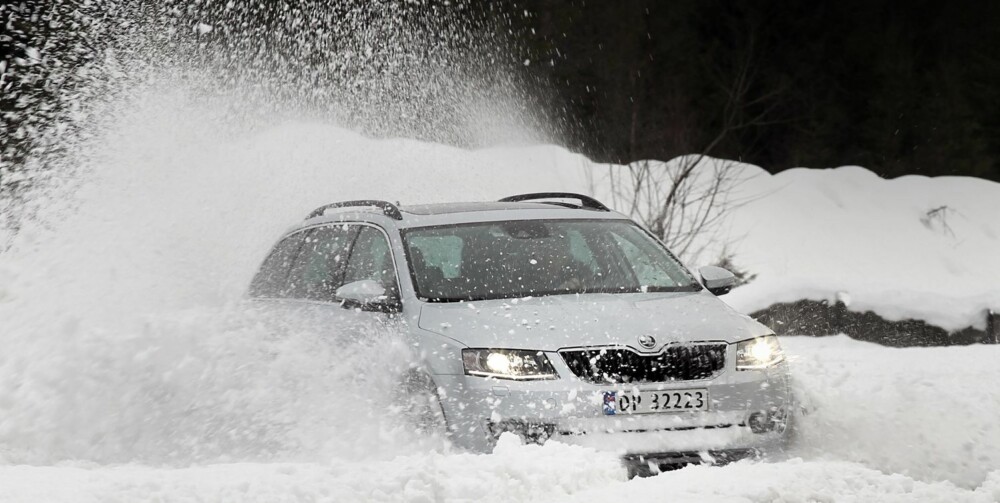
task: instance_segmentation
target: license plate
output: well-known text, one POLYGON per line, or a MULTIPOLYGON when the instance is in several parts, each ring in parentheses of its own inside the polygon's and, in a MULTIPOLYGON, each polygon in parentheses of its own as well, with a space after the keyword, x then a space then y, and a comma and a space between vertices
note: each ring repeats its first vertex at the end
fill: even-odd
POLYGON ((706 389, 685 389, 683 390, 640 391, 612 391, 604 392, 603 409, 605 415, 636 414, 643 414, 669 412, 708 410, 708 394, 706 389))

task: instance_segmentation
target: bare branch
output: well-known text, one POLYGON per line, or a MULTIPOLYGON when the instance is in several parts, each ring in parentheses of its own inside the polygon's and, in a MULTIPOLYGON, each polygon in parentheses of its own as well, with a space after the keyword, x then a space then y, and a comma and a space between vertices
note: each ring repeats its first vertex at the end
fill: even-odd
MULTIPOLYGON (((641 222, 667 244, 684 260, 694 260, 714 243, 717 226, 722 225, 731 211, 757 199, 752 196, 735 197, 734 191, 744 178, 737 162, 715 161, 710 156, 735 132, 781 121, 773 116, 779 104, 777 98, 787 90, 785 83, 755 95, 754 90, 758 78, 756 64, 757 41, 755 30, 750 30, 746 44, 746 53, 728 70, 720 68, 712 75, 718 81, 726 101, 719 112, 720 126, 714 137, 688 155, 677 158, 667 163, 640 161, 630 164, 625 172, 620 169, 611 173, 611 188, 619 208, 625 207, 631 216, 641 222)), ((729 243, 722 243, 723 250, 729 243)))

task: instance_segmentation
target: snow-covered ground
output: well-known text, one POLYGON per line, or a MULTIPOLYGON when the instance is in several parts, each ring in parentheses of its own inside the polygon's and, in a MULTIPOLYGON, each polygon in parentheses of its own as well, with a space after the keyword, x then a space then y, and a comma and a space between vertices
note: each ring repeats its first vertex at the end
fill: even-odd
POLYGON ((785 337, 782 341, 792 355, 795 371, 815 403, 815 411, 807 418, 801 447, 789 459, 758 462, 746 461, 723 467, 693 466, 647 479, 628 480, 616 459, 581 448, 552 443, 543 446, 523 445, 513 436, 505 437, 493 455, 482 455, 434 450, 378 459, 331 451, 328 458, 309 462, 220 462, 179 466, 153 466, 135 463, 105 465, 67 461, 54 466, 0 465, 0 499, 7 501, 59 502, 140 501, 632 501, 656 500, 717 502, 810 501, 864 502, 877 501, 989 502, 1000 501, 1000 401, 991 386, 1000 378, 1000 347, 889 349, 838 337, 821 338, 785 337))
MULTIPOLYGON (((248 133, 224 129, 225 113, 180 92, 165 90, 138 104, 107 135, 82 184, 41 207, 43 225, 23 227, 0 260, 0 499, 11 501, 186 501, 527 500, 662 499, 704 501, 991 501, 1000 500, 1000 400, 992 388, 1000 376, 1000 349, 991 347, 888 349, 842 338, 785 338, 800 381, 814 403, 800 450, 791 459, 688 468, 649 479, 628 481, 618 461, 580 448, 558 445, 522 446, 507 438, 494 456, 452 452, 436 441, 418 438, 386 412, 392 370, 406 362, 406 350, 325 327, 276 326, 236 303, 260 260, 281 231, 315 207, 334 200, 369 197, 415 202, 493 199, 519 192, 546 190, 592 191, 603 198, 601 176, 608 168, 554 146, 512 147, 473 151, 402 139, 372 140, 327 124, 288 123, 248 133)), ((886 316, 913 315, 951 328, 981 322, 980 310, 999 300, 1000 262, 992 256, 1000 238, 1000 185, 979 180, 906 178, 886 182, 857 167, 817 171, 795 170, 772 176, 742 165, 747 180, 739 189, 751 201, 735 210, 722 232, 731 237, 738 264, 760 274, 756 281, 726 297, 738 307, 749 309, 804 296, 852 298, 852 307, 876 310, 886 316), (926 219, 927 211, 944 206, 944 219, 926 219)))

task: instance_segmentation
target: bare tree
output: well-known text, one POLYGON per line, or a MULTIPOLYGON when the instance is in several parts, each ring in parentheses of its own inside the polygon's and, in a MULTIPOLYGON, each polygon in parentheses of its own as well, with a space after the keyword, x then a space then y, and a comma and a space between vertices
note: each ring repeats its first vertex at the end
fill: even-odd
MULTIPOLYGON (((735 161, 720 161, 709 156, 731 135, 745 129, 773 123, 771 116, 778 104, 777 98, 785 88, 777 88, 752 96, 756 75, 754 67, 755 38, 751 29, 746 50, 729 79, 724 71, 717 72, 716 79, 726 96, 726 103, 722 111, 719 131, 708 143, 694 150, 696 154, 679 157, 670 162, 640 161, 624 166, 609 166, 608 179, 612 204, 642 223, 685 261, 696 260, 709 246, 718 245, 710 231, 721 223, 730 211, 748 200, 735 198, 734 189, 744 178, 735 161)), ((725 250, 728 242, 718 248, 725 250)))
POLYGON ((732 206, 732 192, 739 180, 739 173, 731 168, 736 164, 730 161, 715 162, 705 154, 685 156, 669 163, 642 161, 623 167, 616 166, 610 167, 609 176, 612 203, 615 207, 624 209, 629 215, 639 221, 664 242, 683 259, 693 259, 699 256, 711 241, 697 238, 722 221, 732 206), (695 171, 704 163, 705 169, 695 171))

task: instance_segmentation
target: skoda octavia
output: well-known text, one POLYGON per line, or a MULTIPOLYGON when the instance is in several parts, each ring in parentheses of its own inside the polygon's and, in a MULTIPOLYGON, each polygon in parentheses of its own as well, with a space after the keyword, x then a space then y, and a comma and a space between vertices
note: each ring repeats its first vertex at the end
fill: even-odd
POLYGON ((637 474, 669 465, 720 462, 751 456, 782 445, 789 435, 792 401, 787 365, 778 341, 769 329, 716 299, 734 286, 734 275, 720 267, 701 267, 698 278, 683 266, 660 241, 635 222, 585 195, 562 193, 516 195, 496 202, 400 206, 382 201, 352 201, 323 205, 284 235, 265 260, 250 286, 249 297, 337 326, 395 334, 417 349, 409 374, 399 377, 407 414, 425 428, 440 427, 457 446, 487 452, 502 433, 511 432, 535 443, 553 440, 617 452, 637 474))

